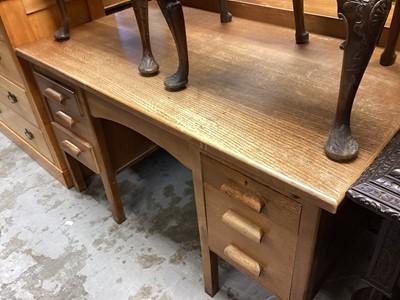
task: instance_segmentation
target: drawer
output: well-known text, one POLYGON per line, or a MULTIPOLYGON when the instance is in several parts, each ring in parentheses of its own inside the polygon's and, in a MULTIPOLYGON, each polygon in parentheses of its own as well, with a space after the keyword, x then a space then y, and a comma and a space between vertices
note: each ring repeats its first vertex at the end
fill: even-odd
POLYGON ((27 121, 17 114, 7 106, 0 102, 0 120, 9 128, 17 134, 50 161, 53 162, 53 159, 50 152, 43 134, 41 130, 27 121))
POLYGON ((37 120, 32 110, 32 108, 25 91, 16 85, 4 78, 4 77, 0 76, 0 101, 2 102, 11 109, 28 121, 36 126, 38 126, 37 120))
POLYGON ((83 106, 79 100, 78 94, 71 88, 54 80, 48 78, 34 71, 34 75, 38 85, 40 92, 48 107, 51 115, 51 119, 64 127, 79 137, 86 139, 91 136, 90 125, 90 121, 88 116, 84 111, 83 106))
POLYGON ((17 62, 15 55, 13 51, 8 45, 9 44, 5 41, 0 39, 0 74, 13 81, 20 84, 21 85, 23 85, 23 79, 18 67, 17 62))
POLYGON ((83 140, 77 136, 70 132, 62 126, 55 122, 51 122, 52 126, 58 142, 62 150, 64 151, 96 173, 99 173, 99 169, 96 161, 93 148, 91 144, 83 140))
POLYGON ((277 192, 229 167, 203 155, 202 163, 209 245, 210 249, 222 258, 258 282, 277 296, 285 299, 289 299, 301 211, 301 205, 277 192))

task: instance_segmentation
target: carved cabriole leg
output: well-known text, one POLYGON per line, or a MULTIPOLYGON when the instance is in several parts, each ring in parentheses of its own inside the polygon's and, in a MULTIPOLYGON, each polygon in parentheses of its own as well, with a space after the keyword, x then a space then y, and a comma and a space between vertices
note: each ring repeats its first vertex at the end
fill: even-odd
POLYGON ((220 9, 220 19, 221 23, 226 23, 231 21, 232 19, 232 14, 228 12, 227 4, 227 0, 221 0, 219 1, 220 9))
POLYGON ((335 161, 344 162, 354 159, 357 155, 359 147, 358 144, 352 136, 350 126, 350 118, 352 107, 356 93, 364 73, 386 20, 391 7, 391 0, 338 0, 338 5, 339 17, 343 18, 346 22, 347 28, 347 37, 344 47, 344 52, 339 94, 335 120, 328 140, 325 145, 325 151, 327 156, 335 161))
POLYGON ((164 82, 166 89, 172 91, 177 91, 185 88, 188 81, 189 66, 188 59, 188 54, 186 36, 185 25, 182 7, 180 1, 174 0, 157 0, 158 3, 167 22, 173 36, 176 46, 178 54, 179 60, 179 65, 177 70, 174 74, 167 76, 164 82))
POLYGON ((159 73, 159 66, 155 60, 152 53, 149 34, 148 9, 148 0, 131 0, 132 6, 133 7, 141 38, 143 52, 141 61, 138 67, 139 72, 143 76, 153 76, 159 73))
POLYGON ((389 32, 388 39, 385 49, 381 56, 380 61, 381 65, 388 66, 392 65, 395 61, 397 56, 395 50, 397 41, 399 37, 400 29, 400 6, 399 1, 397 1, 395 7, 389 32))
POLYGON ((302 0, 293 0, 293 7, 295 20, 296 34, 296 43, 301 44, 308 42, 309 38, 309 34, 306 30, 305 28, 304 17, 304 1, 302 0))
POLYGON ((54 33, 54 38, 55 36, 56 41, 61 41, 68 40, 70 37, 70 31, 69 18, 67 13, 65 4, 64 0, 56 0, 57 5, 60 12, 62 23, 61 27, 54 33))

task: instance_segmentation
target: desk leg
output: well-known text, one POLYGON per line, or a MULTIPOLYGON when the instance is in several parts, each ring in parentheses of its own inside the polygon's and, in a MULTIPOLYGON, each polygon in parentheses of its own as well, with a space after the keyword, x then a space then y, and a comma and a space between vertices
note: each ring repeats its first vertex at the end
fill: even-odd
POLYGON ((397 41, 398 41, 400 30, 400 5, 398 0, 395 5, 395 8, 392 19, 389 32, 388 39, 384 52, 382 53, 380 61, 381 65, 388 66, 394 64, 397 56, 395 50, 397 41))
POLYGON ((150 76, 157 75, 159 71, 159 65, 155 60, 153 56, 151 48, 149 32, 148 11, 148 0, 131 0, 141 38, 142 48, 142 58, 140 63, 138 67, 139 71, 142 76, 150 76))
POLYGON ((202 177, 201 156, 198 148, 191 146, 192 168, 196 208, 200 240, 202 260, 202 264, 204 284, 205 292, 212 297, 218 292, 219 288, 218 263, 218 256, 209 249, 208 236, 204 190, 202 177))
POLYGON ((296 32, 296 43, 301 44, 305 43, 309 41, 309 33, 306 31, 304 21, 304 1, 302 0, 293 0, 293 6, 295 22, 296 32))
POLYGON ((347 25, 347 39, 344 45, 344 52, 339 94, 335 119, 330 135, 325 145, 325 152, 328 157, 335 161, 344 162, 354 159, 357 155, 359 148, 357 141, 352 136, 350 126, 350 118, 353 102, 360 83, 373 52, 390 10, 391 6, 391 0, 338 0, 338 7, 339 17, 343 18, 347 25))
POLYGON ((181 3, 177 0, 157 0, 158 3, 167 22, 173 36, 176 46, 178 53, 179 61, 179 65, 177 70, 174 74, 167 76, 164 82, 166 89, 171 91, 175 91, 180 90, 185 88, 188 81, 189 67, 185 25, 183 12, 181 3))
POLYGON ((54 36, 57 41, 61 41, 68 40, 70 37, 70 33, 69 18, 66 9, 64 0, 56 0, 57 5, 60 12, 62 21, 62 25, 54 34, 54 36))
POLYGON ((116 178, 116 174, 112 164, 110 158, 102 127, 101 120, 96 118, 92 118, 92 122, 94 131, 96 136, 96 141, 97 145, 94 145, 95 152, 97 161, 98 161, 99 171, 110 207, 111 209, 113 218, 116 223, 120 224, 126 220, 122 203, 117 182, 116 178))
POLYGON ((69 170, 71 173, 74 185, 76 189, 80 192, 81 192, 87 189, 86 183, 80 167, 80 163, 74 158, 72 157, 68 154, 64 152, 64 156, 69 170))

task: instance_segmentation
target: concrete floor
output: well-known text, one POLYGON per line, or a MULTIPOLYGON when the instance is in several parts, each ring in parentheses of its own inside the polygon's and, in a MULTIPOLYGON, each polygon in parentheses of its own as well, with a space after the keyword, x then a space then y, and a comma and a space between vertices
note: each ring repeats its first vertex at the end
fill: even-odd
MULTIPOLYGON (((121 226, 113 221, 99 176, 90 176, 88 189, 82 193, 65 188, 9 140, 0 133, 0 299, 98 299, 161 300, 212 299, 204 293, 191 172, 164 151, 158 151, 138 165, 117 175, 127 219, 121 226)), ((349 300, 351 293, 363 285, 361 278, 366 269, 365 260, 372 255, 371 241, 374 235, 367 233, 355 241, 352 251, 344 254, 340 263, 317 295, 315 300, 349 300), (359 255, 355 255, 356 249, 363 249, 364 264, 359 255)), ((278 299, 233 268, 222 262, 220 266, 220 281, 221 289, 213 299, 218 300, 234 299, 257 300, 278 299)))

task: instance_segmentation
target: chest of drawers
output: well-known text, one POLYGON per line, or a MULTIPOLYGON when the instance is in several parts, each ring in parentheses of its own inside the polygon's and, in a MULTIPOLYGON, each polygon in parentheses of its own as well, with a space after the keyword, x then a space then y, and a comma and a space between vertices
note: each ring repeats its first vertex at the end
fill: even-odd
POLYGON ((51 164, 54 164, 54 158, 49 147, 39 121, 38 120, 38 114, 32 102, 29 98, 22 72, 9 41, 3 24, 0 21, 0 114, 0 121, 5 131, 10 134, 15 134, 15 138, 19 140, 19 143, 24 144, 25 146, 36 150, 35 154, 51 164))
MULTIPOLYGON (((43 104, 33 87, 34 83, 29 68, 18 60, 15 55, 14 49, 23 44, 27 44, 43 38, 52 36, 59 24, 59 13, 54 1, 28 0, 15 0, 11 1, 0 1, 0 131, 14 142, 63 184, 69 187, 73 186, 72 178, 58 146, 43 104)), ((104 15, 104 6, 102 0, 73 0, 67 2, 67 7, 70 12, 71 26, 85 23, 104 15)))

